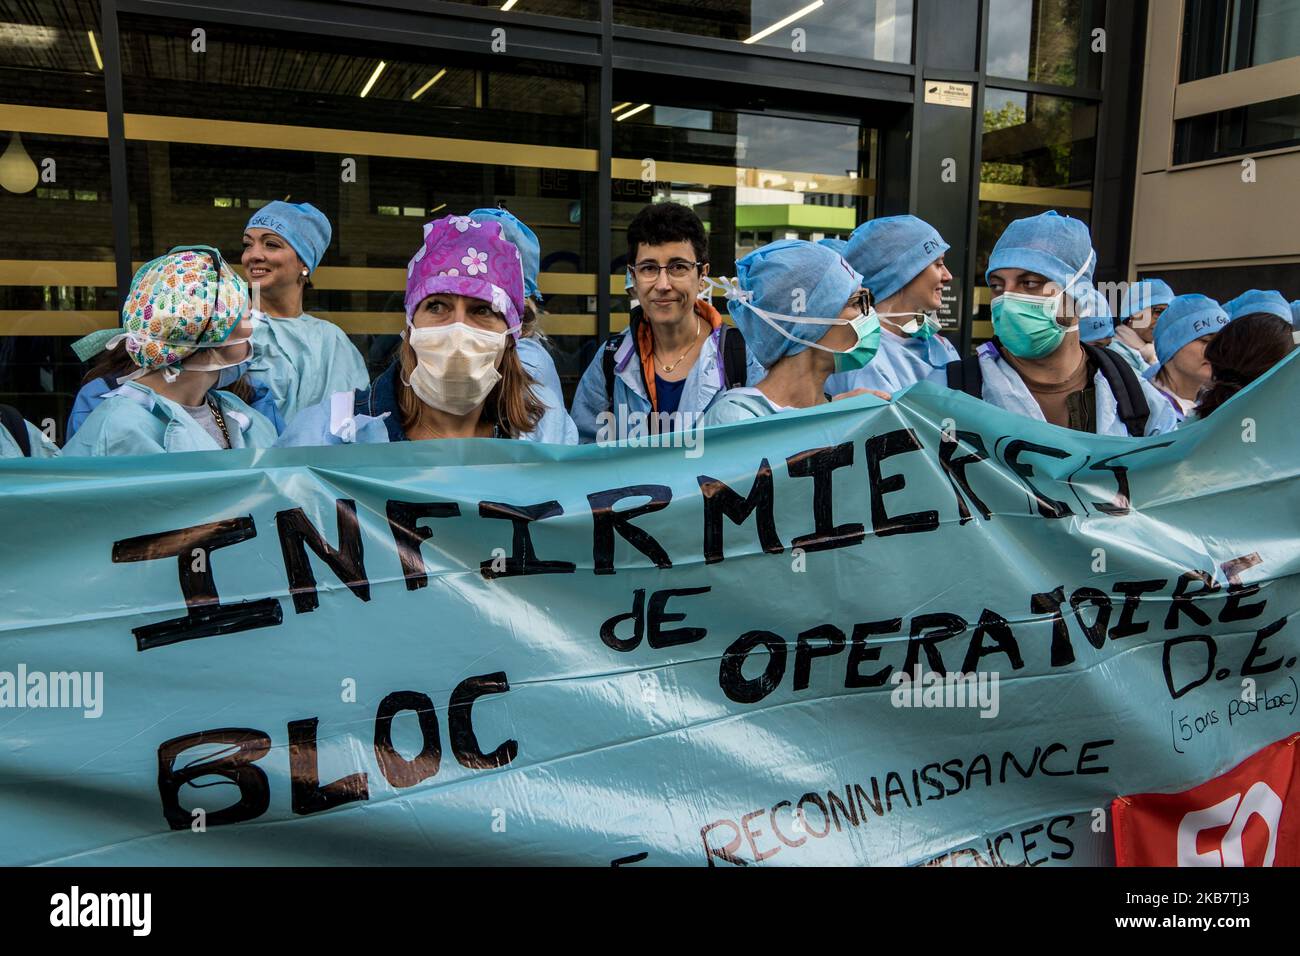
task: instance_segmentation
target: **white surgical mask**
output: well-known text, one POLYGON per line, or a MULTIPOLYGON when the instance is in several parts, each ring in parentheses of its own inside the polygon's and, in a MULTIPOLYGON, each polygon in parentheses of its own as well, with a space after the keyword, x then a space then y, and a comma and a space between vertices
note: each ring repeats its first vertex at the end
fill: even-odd
POLYGON ((917 312, 877 313, 878 317, 883 319, 887 318, 895 320, 895 324, 903 335, 927 339, 939 331, 941 326, 934 311, 923 313, 917 312), (905 323, 896 320, 907 318, 905 323))
POLYGON ((502 377, 496 367, 506 348, 508 332, 497 332, 479 329, 458 322, 440 326, 418 328, 408 325, 407 339, 415 353, 417 362, 408 384, 420 400, 431 407, 457 415, 467 414, 484 402, 502 377))
POLYGON ((203 352, 199 352, 183 361, 180 366, 183 371, 204 372, 220 372, 216 388, 226 388, 243 375, 251 361, 253 351, 250 335, 240 341, 220 343, 223 348, 243 344, 247 347, 242 357, 236 360, 223 362, 203 352))

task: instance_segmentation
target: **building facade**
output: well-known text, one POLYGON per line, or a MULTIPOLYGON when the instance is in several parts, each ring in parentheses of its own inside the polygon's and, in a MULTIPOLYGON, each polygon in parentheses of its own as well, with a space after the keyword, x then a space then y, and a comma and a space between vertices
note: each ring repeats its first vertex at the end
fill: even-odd
POLYGON ((1150 5, 1131 259, 1135 275, 1164 277, 1175 291, 1199 291, 1224 301, 1250 288, 1279 289, 1290 301, 1300 298, 1300 138, 1300 3, 1295 0, 1187 0, 1150 5))
MULTIPOLYGON (((307 309, 344 327, 376 369, 384 364, 400 330, 405 266, 428 218, 502 204, 530 224, 541 238, 545 324, 567 387, 577 379, 584 345, 626 324, 626 225, 642 204, 667 198, 691 204, 710 228, 712 273, 733 275, 735 258, 775 238, 841 236, 873 216, 912 212, 934 223, 952 246, 946 261, 955 278, 942 316, 949 335, 965 347, 991 334, 982 274, 993 242, 1008 220, 1054 208, 1090 222, 1099 254, 1098 278, 1119 281, 1159 252, 1133 209, 1139 114, 1144 50, 1160 56, 1167 38, 1147 44, 1148 4, 1072 0, 395 0, 0 0, 0 400, 18 406, 30 420, 63 422, 84 370, 67 346, 86 331, 114 324, 134 267, 176 244, 211 243, 236 262, 250 212, 274 198, 313 202, 333 220, 334 237, 308 296, 307 309)), ((1163 29, 1176 21, 1156 2, 1149 17, 1163 29)))

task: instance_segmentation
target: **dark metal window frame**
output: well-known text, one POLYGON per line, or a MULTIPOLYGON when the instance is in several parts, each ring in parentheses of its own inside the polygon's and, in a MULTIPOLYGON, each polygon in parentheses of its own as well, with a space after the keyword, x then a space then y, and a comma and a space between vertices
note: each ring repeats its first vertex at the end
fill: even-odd
MULTIPOLYGON (((493 26, 509 25, 508 57, 589 66, 598 71, 598 169, 596 223, 599 236, 609 235, 612 222, 612 70, 659 70, 679 68, 685 63, 699 77, 781 89, 797 82, 799 89, 865 101, 910 101, 915 71, 911 64, 890 64, 864 60, 847 63, 827 57, 795 55, 779 48, 752 49, 740 43, 710 43, 698 38, 656 31, 613 27, 613 0, 600 0, 600 20, 590 21, 520 13, 504 21, 498 11, 438 0, 216 0, 100 0, 104 34, 105 86, 112 199, 112 216, 119 298, 124 297, 131 280, 130 199, 125 138, 119 14, 217 23, 416 47, 490 53, 493 26)), ((597 250, 597 332, 607 336, 611 297, 607 281, 612 257, 608 242, 598 241, 597 250)))
MULTIPOLYGON (((990 0, 984 0, 981 13, 980 72, 986 79, 990 87, 1026 92, 1096 100, 1101 99, 1104 82, 1104 67, 1102 82, 1098 85, 1079 84, 1065 85, 1038 82, 1005 77, 987 72, 988 23, 990 10, 990 0)), ((1095 22, 1097 5, 1095 0, 1082 0, 1080 19, 1085 25, 1095 22)), ((1114 4, 1133 0, 1111 0, 1103 6, 1103 28, 1109 38, 1114 4)), ((1082 46, 1079 51, 1080 61, 1086 55, 1082 46)), ((1090 52, 1090 43, 1086 47, 1090 52)))
MULTIPOLYGON (((131 278, 129 187, 124 129, 119 14, 203 21, 311 35, 322 35, 429 49, 490 53, 492 27, 509 25, 508 58, 555 62, 591 67, 598 77, 598 172, 595 222, 599 237, 609 236, 612 217, 612 108, 614 73, 675 74, 724 85, 825 96, 835 103, 827 112, 867 115, 885 102, 912 112, 900 128, 908 144, 906 160, 877 178, 877 209, 915 209, 917 155, 912 128, 925 93, 920 77, 970 83, 975 87, 969 169, 978 170, 986 86, 1070 98, 1104 104, 1102 88, 1068 87, 987 76, 989 0, 981 2, 975 70, 926 69, 923 59, 925 31, 938 26, 926 22, 927 0, 917 0, 914 8, 911 64, 837 58, 626 26, 613 23, 613 0, 599 0, 600 19, 589 21, 514 12, 504 21, 499 11, 438 0, 166 0, 99 0, 104 31, 105 87, 118 293, 124 297, 131 278)), ((611 300, 607 280, 613 255, 608 242, 598 237, 596 248, 598 335, 607 335, 611 300)), ((977 181, 969 189, 966 274, 974 287, 979 194, 977 181)), ((963 344, 970 342, 969 303, 962 303, 963 344)), ((1116 17, 1114 1, 1106 6, 1107 29, 1116 17)))
POLYGON ((1189 82, 1250 68, 1257 36, 1258 0, 1185 0, 1181 61, 1179 67, 1180 82, 1189 82), (1235 29, 1238 33, 1234 41, 1232 34, 1235 29))

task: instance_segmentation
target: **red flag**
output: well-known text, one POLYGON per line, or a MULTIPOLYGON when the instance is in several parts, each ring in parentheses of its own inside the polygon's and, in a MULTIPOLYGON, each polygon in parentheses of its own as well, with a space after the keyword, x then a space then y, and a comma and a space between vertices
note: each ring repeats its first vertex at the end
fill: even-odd
POLYGON ((1224 774, 1183 792, 1168 794, 1150 793, 1117 797, 1111 804, 1117 866, 1300 866, 1300 746, 1300 734, 1295 734, 1269 745, 1224 774))

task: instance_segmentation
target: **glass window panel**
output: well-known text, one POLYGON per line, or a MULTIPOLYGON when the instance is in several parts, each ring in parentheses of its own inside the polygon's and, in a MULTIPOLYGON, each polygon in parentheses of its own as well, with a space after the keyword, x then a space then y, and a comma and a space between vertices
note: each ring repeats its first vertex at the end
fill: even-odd
POLYGON ((1092 52, 1092 31, 1104 22, 1103 3, 1085 0, 991 0, 989 9, 987 75, 1064 86, 1098 86, 1101 54, 1092 52), (1087 20, 1084 13, 1090 10, 1092 16, 1087 20))
POLYGON ((1249 66, 1260 65, 1295 56, 1300 56, 1300 0, 1255 0, 1254 42, 1249 66))
POLYGON ((988 288, 983 282, 989 256, 998 238, 1012 220, 1037 215, 1050 209, 1089 223, 1095 167, 1097 112, 1096 103, 1040 94, 991 89, 987 90, 982 139, 981 177, 977 235, 974 339, 989 337, 988 288))
MULTIPOLYGON (((874 215, 876 134, 859 119, 802 116, 746 111, 707 110, 655 104, 614 126, 614 167, 611 250, 615 287, 621 291, 628 253, 625 229, 633 217, 646 203, 671 200, 691 206, 709 229, 711 274, 734 275, 735 261, 762 245, 784 238, 846 238, 857 224, 874 215)), ((630 103, 625 113, 640 104, 630 103)))
POLYGON ((99 46, 104 41, 95 0, 1 0, 0 7, 0 200, 0 337, 0 402, 15 405, 30 421, 54 420, 58 440, 81 377, 81 366, 67 345, 73 338, 116 320, 116 291, 103 79, 99 46))
POLYGON ((1184 12, 1181 73, 1181 82, 1187 82, 1300 55, 1300 0, 1252 0, 1248 3, 1229 0, 1185 0, 1184 12))
POLYGON ((745 42, 761 47, 795 49, 797 45, 810 52, 888 62, 911 63, 913 0, 724 0, 703 4, 689 0, 614 0, 614 20, 618 24, 745 42))
POLYGON ((1041 94, 991 89, 986 94, 981 153, 981 183, 1025 187, 1045 187, 1082 191, 1078 197, 1066 195, 1061 199, 1068 204, 1075 201, 1087 206, 1095 164, 1097 108, 1095 103, 1041 94))
POLYGON ((1175 122, 1175 163, 1189 163, 1300 144, 1300 96, 1293 96, 1195 117, 1175 122))
POLYGON ((502 21, 507 23, 509 13, 524 14, 534 14, 590 20, 599 18, 599 0, 453 0, 464 5, 503 12, 502 21))
MULTIPOLYGON (((307 296, 306 309, 345 327, 377 373, 387 362, 403 323, 404 268, 420 242, 424 221, 481 207, 506 206, 534 229, 542 245, 541 287, 549 314, 542 327, 591 335, 595 329, 594 217, 583 219, 595 191, 594 73, 555 64, 511 64, 509 69, 487 70, 427 49, 369 46, 358 56, 352 43, 314 36, 209 28, 205 57, 189 53, 189 24, 162 20, 125 18, 123 38, 133 258, 142 260, 180 242, 209 241, 237 261, 244 226, 252 211, 274 199, 313 202, 330 218, 334 235, 307 296), (170 95, 155 95, 162 82, 170 95)), ((562 374, 577 375, 575 356, 557 355, 562 374)))

